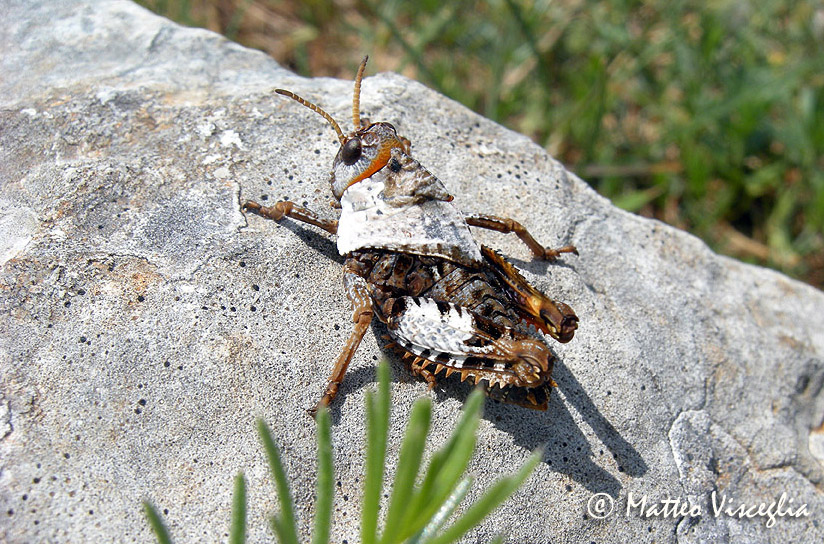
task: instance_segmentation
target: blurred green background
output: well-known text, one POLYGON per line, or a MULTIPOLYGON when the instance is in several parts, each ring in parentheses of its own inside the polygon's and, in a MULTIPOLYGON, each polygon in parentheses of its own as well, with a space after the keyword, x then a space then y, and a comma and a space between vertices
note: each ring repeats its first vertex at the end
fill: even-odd
POLYGON ((245 45, 266 51, 281 64, 305 76, 332 76, 351 80, 364 53, 370 55, 369 73, 394 70, 424 83, 488 117, 529 136, 620 207, 693 232, 718 251, 746 261, 770 266, 822 288, 824 281, 824 4, 820 0, 612 1, 580 0, 538 1, 501 0, 444 2, 433 0, 414 2, 366 0, 141 0, 142 5, 183 24, 209 28, 245 45))

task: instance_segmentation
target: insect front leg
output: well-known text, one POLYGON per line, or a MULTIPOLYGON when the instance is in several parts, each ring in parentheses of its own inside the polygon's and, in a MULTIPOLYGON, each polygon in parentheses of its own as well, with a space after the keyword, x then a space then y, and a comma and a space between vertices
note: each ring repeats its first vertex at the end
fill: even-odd
POLYGON ((334 366, 324 394, 316 406, 308 410, 313 417, 321 406, 328 406, 335 397, 352 358, 372 320, 373 314, 371 298, 369 294, 366 281, 360 276, 351 271, 348 261, 344 268, 344 285, 353 309, 352 319, 354 324, 354 329, 346 343, 334 366))
POLYGON ((525 227, 513 219, 481 214, 466 216, 466 222, 471 226, 484 228, 504 233, 515 233, 524 244, 528 246, 535 258, 543 259, 553 261, 563 253, 569 253, 578 254, 577 250, 574 246, 570 245, 555 249, 547 248, 538 243, 525 227))
POLYGON ((243 210, 247 210, 269 219, 279 221, 286 216, 318 227, 332 234, 337 234, 338 222, 337 220, 322 219, 309 209, 301 207, 290 201, 282 201, 277 203, 271 207, 263 206, 255 201, 248 201, 242 206, 243 210))

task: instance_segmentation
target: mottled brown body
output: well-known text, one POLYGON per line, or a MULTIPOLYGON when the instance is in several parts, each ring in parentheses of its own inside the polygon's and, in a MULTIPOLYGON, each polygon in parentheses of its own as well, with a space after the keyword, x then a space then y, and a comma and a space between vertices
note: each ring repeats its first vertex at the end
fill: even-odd
MULTIPOLYGON (((504 358, 494 353, 455 358, 452 354, 432 349, 415 350, 395 335, 392 346, 408 360, 413 372, 425 378, 432 388, 436 385, 439 372, 448 376, 458 372, 462 381, 468 378, 487 387, 487 394, 499 400, 535 409, 546 409, 549 393, 554 383, 550 377, 554 363, 554 356, 537 333, 537 329, 546 328, 520 302, 523 298, 516 283, 523 278, 503 277, 499 265, 506 262, 491 250, 483 247, 486 261, 478 266, 468 266, 439 258, 374 249, 354 252, 347 257, 346 269, 365 279, 376 315, 392 329, 393 320, 399 317, 407 308, 398 302, 407 297, 452 304, 457 310, 471 313, 481 333, 468 341, 475 347, 496 342, 528 342, 530 350, 545 361, 545 368, 536 384, 523 383, 513 368, 519 363, 517 355, 504 358)), ((577 325, 577 317, 567 306, 551 301, 540 295, 548 303, 562 308, 569 336, 577 325)))
POLYGON ((438 301, 450 302, 510 328, 519 328, 521 320, 516 309, 505 299, 501 284, 490 270, 482 267, 474 268, 457 264, 441 258, 407 254, 382 250, 363 250, 352 253, 347 259, 347 268, 365 279, 369 286, 369 291, 380 318, 385 323, 392 313, 387 302, 402 296, 425 297, 438 301))

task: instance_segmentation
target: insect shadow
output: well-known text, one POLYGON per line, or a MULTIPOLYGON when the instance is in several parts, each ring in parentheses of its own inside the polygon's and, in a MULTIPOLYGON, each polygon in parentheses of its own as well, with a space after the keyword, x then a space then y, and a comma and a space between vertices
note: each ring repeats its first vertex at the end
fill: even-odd
MULTIPOLYGON (((620 482, 602 466, 608 463, 617 463, 619 471, 634 477, 643 476, 649 468, 641 456, 603 415, 567 366, 557 358, 552 375, 558 385, 556 393, 552 395, 546 412, 533 411, 487 399, 484 417, 500 429, 512 435, 516 443, 527 449, 544 448, 544 462, 558 472, 565 473, 593 493, 608 493, 616 499, 622 487, 620 482), (573 407, 606 447, 614 461, 608 461, 607 452, 600 451, 596 453, 570 412, 569 405, 573 407)), ((326 236, 293 222, 282 222, 279 226, 289 229, 307 245, 332 261, 342 263, 343 259, 338 253, 335 243, 326 236)), ((350 369, 341 387, 341 397, 369 385, 376 379, 374 366, 350 369)), ((447 397, 466 398, 472 386, 454 379, 446 379, 434 392, 440 401, 447 397)), ((418 381, 394 352, 382 348, 384 357, 390 360, 397 377, 403 376, 409 382, 418 381)), ((524 261, 519 263, 538 275, 545 266, 566 266, 559 262, 549 264, 535 261, 524 261)), ((388 332, 383 324, 376 320, 371 325, 373 334, 379 339, 388 332)), ((331 405, 331 416, 334 423, 339 421, 341 402, 331 405)))
MULTIPOLYGON (((501 430, 510 434, 518 445, 529 450, 544 447, 543 461, 554 470, 568 475, 592 493, 607 493, 617 500, 622 484, 603 467, 608 464, 617 463, 619 471, 633 477, 642 477, 648 470, 648 465, 635 449, 601 413, 570 370, 561 362, 556 359, 553 376, 559 387, 551 397, 547 411, 527 411, 520 407, 487 399, 483 417, 501 430), (595 452, 569 410, 568 405, 573 406, 587 424, 595 433, 608 451, 595 452)), ((367 386, 376 380, 375 367, 363 367, 350 370, 341 389, 341 397, 367 386)), ((441 401, 449 397, 466 399, 473 386, 451 378, 443 381, 432 393, 441 401)), ((390 361, 395 378, 411 382, 418 380, 396 354, 385 349, 382 356, 390 361)), ((371 328, 378 339, 385 333, 385 326, 375 322, 371 328)), ((332 422, 338 422, 341 403, 331 407, 332 422)))
POLYGON ((559 260, 553 262, 542 260, 533 259, 531 260, 524 260, 507 255, 507 260, 518 268, 523 271, 527 271, 538 276, 545 276, 553 269, 557 269, 561 268, 573 270, 576 268, 573 265, 565 261, 559 260))
POLYGON ((335 241, 326 235, 314 231, 314 230, 305 228, 296 222, 288 221, 278 223, 278 226, 289 230, 298 237, 301 241, 314 250, 328 259, 341 265, 345 262, 345 258, 339 255, 335 241))
POLYGON ((619 471, 633 477, 642 477, 648 470, 648 465, 637 451, 615 428, 600 411, 571 371, 562 361, 556 360, 553 373, 560 394, 552 394, 547 412, 526 412, 513 410, 511 406, 495 402, 487 402, 485 416, 497 427, 511 434, 518 444, 528 449, 544 447, 544 461, 556 471, 565 473, 593 493, 607 493, 616 499, 622 487, 621 483, 603 467, 608 464, 617 463, 619 471), (573 407, 606 447, 607 451, 600 450, 596 453, 569 410, 569 406, 573 407), (613 461, 608 459, 610 453, 613 461))

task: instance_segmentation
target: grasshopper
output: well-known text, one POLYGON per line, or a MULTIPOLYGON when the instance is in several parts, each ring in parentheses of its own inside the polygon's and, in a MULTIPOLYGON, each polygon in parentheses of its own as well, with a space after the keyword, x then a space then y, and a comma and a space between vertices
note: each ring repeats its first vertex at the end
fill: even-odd
POLYGON ((554 260, 563 253, 578 253, 573 245, 551 250, 540 245, 518 221, 489 215, 462 215, 442 182, 411 156, 410 141, 398 135, 394 126, 386 122, 370 123, 359 116, 360 86, 368 57, 363 59, 355 78, 352 114, 354 130, 346 135, 332 117, 316 105, 285 89, 274 91, 296 101, 322 116, 334 128, 340 145, 331 170, 331 188, 341 215, 338 220, 325 219, 293 202, 281 201, 270 207, 248 200, 242 209, 276 221, 287 217, 313 225, 337 236, 337 249, 344 258, 343 281, 353 311, 354 328, 337 360, 320 401, 310 413, 333 401, 353 356, 375 315, 387 326, 389 345, 409 362, 412 373, 423 378, 432 390, 440 374, 459 374, 461 381, 471 378, 475 384, 481 384, 493 399, 545 411, 553 382, 551 375, 555 358, 539 331, 561 342, 571 341, 579 321, 570 306, 550 299, 527 282, 517 269, 497 252, 474 241, 469 226, 516 234, 538 259, 554 260))

